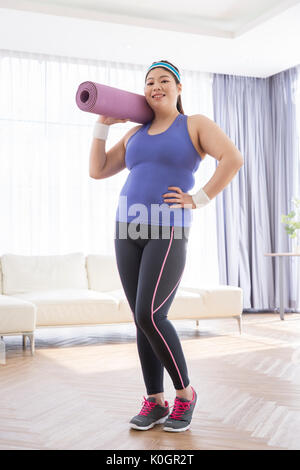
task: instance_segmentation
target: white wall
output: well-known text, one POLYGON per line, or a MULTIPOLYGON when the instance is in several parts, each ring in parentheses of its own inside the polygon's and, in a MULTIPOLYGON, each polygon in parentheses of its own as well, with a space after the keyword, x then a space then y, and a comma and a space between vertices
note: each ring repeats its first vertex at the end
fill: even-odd
POLYGON ((32 12, 0 8, 0 48, 21 51, 38 52, 63 56, 87 58, 148 65, 155 60, 166 59, 176 64, 180 69, 262 77, 268 76, 291 67, 300 63, 300 30, 299 26, 300 3, 239 37, 232 39, 148 28, 139 26, 127 25, 32 12))

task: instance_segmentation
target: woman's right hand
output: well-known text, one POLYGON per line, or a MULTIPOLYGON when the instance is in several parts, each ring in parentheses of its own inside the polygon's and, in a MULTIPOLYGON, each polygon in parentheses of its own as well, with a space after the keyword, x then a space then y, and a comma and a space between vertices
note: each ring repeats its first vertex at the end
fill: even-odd
POLYGON ((99 116, 97 122, 99 122, 107 125, 111 125, 117 123, 125 122, 129 121, 129 118, 125 119, 118 119, 111 117, 100 115, 99 116))

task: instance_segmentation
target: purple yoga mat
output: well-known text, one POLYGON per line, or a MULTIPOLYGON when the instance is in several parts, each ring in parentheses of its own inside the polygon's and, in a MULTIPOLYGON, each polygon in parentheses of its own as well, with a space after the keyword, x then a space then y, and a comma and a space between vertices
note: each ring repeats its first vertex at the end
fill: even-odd
POLYGON ((128 119, 133 122, 145 124, 152 120, 155 117, 152 109, 148 104, 144 95, 137 94, 113 87, 89 81, 85 81, 79 85, 76 95, 76 103, 81 110, 92 113, 112 117, 118 119, 128 119))

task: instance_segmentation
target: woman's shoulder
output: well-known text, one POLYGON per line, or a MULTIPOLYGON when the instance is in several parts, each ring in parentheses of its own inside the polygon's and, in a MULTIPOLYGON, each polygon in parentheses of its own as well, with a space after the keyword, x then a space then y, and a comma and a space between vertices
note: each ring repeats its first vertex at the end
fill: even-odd
POLYGON ((205 158, 206 154, 201 144, 200 133, 201 128, 203 125, 202 116, 206 117, 205 116, 200 114, 196 114, 192 115, 186 115, 187 117, 187 127, 193 144, 202 160, 205 158))
POLYGON ((137 132, 145 125, 143 124, 134 126, 130 129, 128 131, 125 135, 124 138, 124 144, 126 150, 127 143, 130 138, 131 137, 137 132))

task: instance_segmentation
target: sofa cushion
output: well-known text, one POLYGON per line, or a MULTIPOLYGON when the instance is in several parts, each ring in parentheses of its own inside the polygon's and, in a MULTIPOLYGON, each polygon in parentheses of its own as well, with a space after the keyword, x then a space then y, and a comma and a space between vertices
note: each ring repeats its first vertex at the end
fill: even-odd
POLYGON ((26 293, 41 290, 48 290, 69 288, 78 289, 88 289, 88 282, 85 264, 85 257, 83 253, 71 253, 63 255, 35 256, 8 254, 3 254, 1 258, 3 277, 3 294, 12 295, 18 293, 26 293))
POLYGON ((235 286, 208 284, 202 284, 200 288, 192 287, 186 287, 184 286, 181 288, 190 293, 199 294, 203 302, 199 318, 217 318, 241 315, 243 310, 243 292, 242 288, 235 286))
MULTIPOLYGON (((241 315, 243 307, 243 300, 242 289, 234 286, 220 285, 207 285, 203 288, 191 288, 183 286, 178 288, 177 292, 168 312, 168 317, 170 320, 189 319, 204 319, 227 317, 232 317, 237 315, 241 315)), ((133 319, 133 314, 122 289, 107 292, 119 301, 119 309, 122 317, 126 317, 133 319)))
POLYGON ((123 318, 119 311, 119 304, 118 299, 107 293, 102 293, 86 289, 59 289, 61 290, 43 291, 37 291, 21 294, 15 294, 14 298, 25 300, 32 302, 37 306, 37 313, 36 326, 85 325, 112 323, 116 323, 129 320, 123 318))
POLYGON ((1 294, 3 290, 2 277, 2 273, 1 258, 0 261, 0 294, 1 294))
MULTIPOLYGON (((198 293, 187 292, 182 289, 178 288, 174 299, 169 310, 168 315, 168 319, 188 319, 199 318, 201 315, 201 310, 203 307, 203 301, 201 297, 198 293)), ((123 290, 115 290, 108 293, 119 301, 119 308, 123 318, 127 317, 133 321, 133 313, 130 308, 129 304, 123 290)))
POLYGON ((30 302, 12 297, 4 295, 0 295, 0 334, 11 333, 15 333, 30 332, 34 331, 36 324, 36 306, 30 302))
POLYGON ((89 288, 96 291, 105 292, 122 289, 122 286, 119 274, 115 257, 111 255, 97 255, 93 254, 87 256, 86 264, 89 284, 89 288))
POLYGON ((170 307, 168 315, 168 319, 196 319, 201 317, 201 313, 204 309, 202 297, 197 293, 189 292, 179 287, 177 291, 174 299, 170 307))

